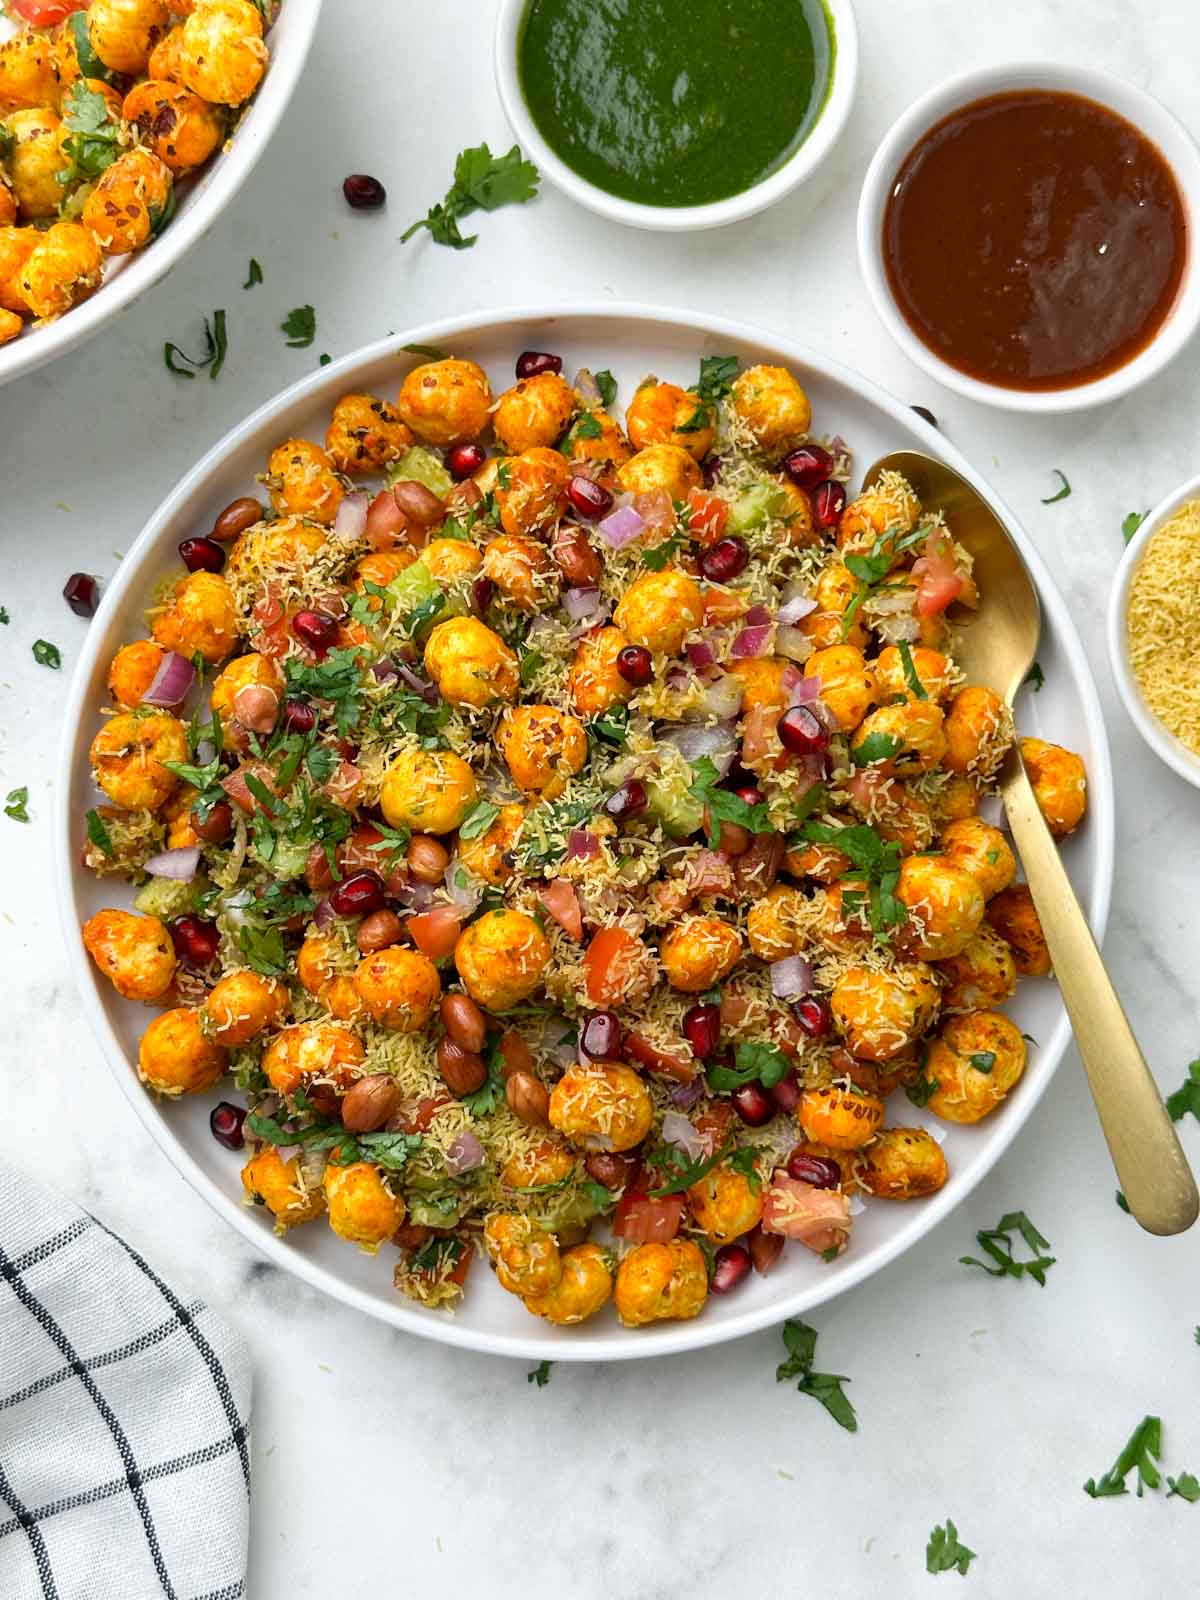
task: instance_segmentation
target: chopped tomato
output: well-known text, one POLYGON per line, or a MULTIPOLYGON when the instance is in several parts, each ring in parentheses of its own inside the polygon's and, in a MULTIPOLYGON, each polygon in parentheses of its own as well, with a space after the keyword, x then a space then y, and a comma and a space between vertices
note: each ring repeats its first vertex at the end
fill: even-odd
POLYGON ((222 781, 221 786, 230 799, 244 812, 251 814, 266 810, 261 801, 251 790, 247 777, 254 777, 272 795, 278 795, 272 770, 265 762, 251 762, 239 767, 222 781))
POLYGON ((648 1070, 674 1079, 680 1082, 691 1082, 700 1068, 690 1050, 681 1042, 676 1051, 663 1050, 638 1033, 630 1031, 624 1034, 623 1048, 632 1059, 648 1070))
POLYGON ((368 508, 365 532, 368 543, 374 551, 388 550, 410 544, 408 519, 396 500, 392 488, 385 488, 377 494, 368 508))
POLYGON ((402 1126, 402 1131, 411 1134, 422 1134, 428 1132, 437 1113, 440 1109, 453 1103, 447 1095, 434 1095, 423 1097, 415 1103, 409 1101, 399 1112, 397 1119, 402 1126))
POLYGON ((582 940, 583 932, 582 913, 574 887, 566 880, 558 878, 545 885, 539 892, 539 898, 549 914, 570 937, 578 941, 582 940))
POLYGON ((9 10, 34 27, 54 26, 62 22, 73 12, 86 9, 90 0, 9 0, 9 10))
POLYGON ((669 493, 663 489, 654 489, 636 494, 634 498, 634 507, 650 529, 669 534, 674 530, 676 519, 673 501, 669 493))
POLYGON ((624 998, 625 986, 632 967, 644 951, 641 941, 628 930, 620 926, 602 928, 592 939, 584 956, 588 997, 597 1005, 606 1006, 616 1005, 624 998))
POLYGON ((818 1190, 808 1183, 786 1176, 777 1176, 765 1194, 762 1224, 764 1231, 795 1239, 816 1253, 822 1254, 831 1249, 840 1254, 848 1245, 851 1226, 848 1198, 839 1190, 818 1190))
POLYGON ((674 1194, 653 1199, 646 1194, 626 1191, 618 1202, 613 1216, 612 1231, 614 1235, 636 1244, 669 1242, 676 1236, 681 1225, 685 1204, 683 1195, 674 1194))
POLYGON ((716 586, 707 588, 704 593, 704 619, 707 624, 717 624, 737 621, 748 609, 746 600, 740 592, 716 586))
POLYGON ((689 533, 706 549, 720 539, 724 531, 729 513, 728 502, 703 490, 693 489, 687 495, 689 533))
POLYGON ((411 916, 407 919, 406 927, 419 951, 430 959, 435 961, 452 954, 461 930, 460 914, 452 907, 440 906, 429 911, 411 916))
POLYGON ((761 705, 753 707, 745 716, 742 741, 742 762, 747 768, 766 767, 781 770, 787 761, 778 737, 777 728, 782 712, 778 707, 761 705))
POLYGON ((363 775, 361 769, 351 762, 343 760, 322 787, 322 792, 334 803, 346 809, 352 808, 362 789, 363 775))
POLYGON ((943 611, 960 596, 964 587, 964 577, 956 568, 952 543, 942 534, 936 531, 927 539, 923 555, 913 563, 912 574, 918 581, 916 601, 916 613, 923 617, 934 616, 943 611))

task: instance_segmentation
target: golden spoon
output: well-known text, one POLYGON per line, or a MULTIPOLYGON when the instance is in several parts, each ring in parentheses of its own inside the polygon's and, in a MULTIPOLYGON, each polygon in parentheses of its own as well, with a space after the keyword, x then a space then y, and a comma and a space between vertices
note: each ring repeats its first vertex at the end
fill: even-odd
MULTIPOLYGON (((1114 990, 1048 828, 1039 809, 1018 751, 1014 748, 999 775, 1000 792, 1039 918, 1112 1160, 1131 1212, 1145 1230, 1161 1235, 1178 1234, 1193 1225, 1200 1207, 1196 1184, 1153 1079, 1114 990)), ((925 507, 942 511, 954 537, 971 555, 983 602, 977 617, 963 630, 956 655, 969 680, 992 688, 1010 707, 1034 660, 1040 634, 1040 608, 1036 590, 1018 549, 1000 519, 974 487, 951 468, 919 452, 899 450, 877 461, 864 477, 869 486, 887 469, 903 474, 925 507)))

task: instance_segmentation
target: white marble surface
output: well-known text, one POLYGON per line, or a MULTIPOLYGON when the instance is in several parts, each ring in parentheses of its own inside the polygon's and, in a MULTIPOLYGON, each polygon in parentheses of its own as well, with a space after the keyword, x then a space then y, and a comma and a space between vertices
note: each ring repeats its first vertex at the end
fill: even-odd
POLYGON ((735 232, 676 238, 620 232, 548 192, 535 206, 481 218, 479 246, 461 254, 396 240, 407 222, 441 194, 461 145, 507 140, 490 73, 491 4, 467 0, 422 10, 368 0, 329 0, 305 81, 271 149, 234 208, 184 266, 84 351, 0 393, 0 599, 13 618, 0 632, 0 790, 29 785, 32 825, 0 820, 0 960, 7 1019, 0 1061, 5 1155, 85 1203, 242 1328, 257 1366, 252 1600, 459 1591, 534 1600, 562 1593, 669 1600, 746 1592, 923 1595, 925 1538, 948 1513, 977 1554, 967 1592, 1144 1596, 1192 1591, 1200 1512, 1175 1499, 1088 1500, 1081 1481, 1105 1469, 1144 1412, 1164 1416, 1167 1469, 1200 1471, 1195 1238, 1153 1241, 1113 1204, 1114 1178, 1073 1056, 1011 1153, 957 1214, 869 1285, 817 1313, 820 1366, 849 1375, 862 1427, 853 1437, 772 1375, 781 1349, 774 1333, 663 1363, 557 1369, 545 1390, 527 1385, 524 1366, 440 1349, 363 1321, 265 1266, 179 1179, 131 1115, 89 1037, 69 978, 52 899, 48 814, 65 679, 84 629, 58 598, 62 580, 77 567, 108 574, 158 499, 229 424, 316 361, 436 314, 522 301, 612 296, 740 315, 805 339, 928 407, 1022 515, 1075 609, 1105 700, 1118 775, 1119 853, 1107 955, 1162 1085, 1173 1089, 1195 1049, 1197 796, 1147 754, 1116 703, 1103 654, 1102 612, 1127 510, 1144 508, 1197 469, 1197 345, 1151 388, 1111 409, 1045 423, 987 413, 940 391, 893 350, 868 310, 853 258, 857 185, 876 139, 908 100, 952 71, 984 62, 1047 56, 1085 60, 1127 75, 1158 94, 1200 135, 1194 80, 1200 21, 1191 0, 1159 0, 1139 13, 1113 1, 1013 0, 1003 7, 953 0, 857 0, 865 54, 858 106, 837 155, 807 190, 735 232), (956 1264, 980 1227, 1024 1206, 1059 1256, 1046 1287, 989 1278, 956 1264), (221 381, 176 382, 162 368, 164 339, 195 348, 202 312, 228 307, 232 347, 221 381), (348 170, 375 172, 390 188, 384 215, 350 214, 338 189, 348 170), (315 305, 319 332, 311 352, 287 351, 276 327, 289 307, 315 305), (33 663, 29 645, 41 635, 63 647, 62 679, 33 663), (1056 466, 1071 478, 1071 499, 1043 508, 1056 466), (251 254, 264 264, 265 285, 240 289, 251 254))

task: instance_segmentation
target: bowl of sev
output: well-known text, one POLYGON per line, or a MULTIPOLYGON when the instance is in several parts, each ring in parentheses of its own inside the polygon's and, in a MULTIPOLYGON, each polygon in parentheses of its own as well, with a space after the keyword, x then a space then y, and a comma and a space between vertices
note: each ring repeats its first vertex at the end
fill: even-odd
POLYGON ((1152 750, 1180 776, 1200 788, 1200 476, 1176 489, 1146 516, 1129 542, 1111 592, 1108 611, 1108 644, 1116 684, 1132 721, 1152 750))

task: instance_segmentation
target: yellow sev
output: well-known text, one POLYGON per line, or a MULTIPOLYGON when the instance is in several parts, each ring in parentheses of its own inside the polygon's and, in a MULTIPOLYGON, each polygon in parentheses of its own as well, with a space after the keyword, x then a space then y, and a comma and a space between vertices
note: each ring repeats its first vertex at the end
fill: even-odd
POLYGON ((1185 503, 1148 541, 1132 579, 1126 611, 1126 631, 1130 664, 1147 707, 1187 748, 1200 755, 1200 608, 1195 597, 1200 589, 1200 499, 1185 503))

